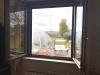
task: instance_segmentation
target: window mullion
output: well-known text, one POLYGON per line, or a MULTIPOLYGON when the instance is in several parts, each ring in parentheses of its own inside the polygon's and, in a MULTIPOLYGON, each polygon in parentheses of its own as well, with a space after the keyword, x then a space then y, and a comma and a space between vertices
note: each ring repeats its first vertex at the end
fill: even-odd
POLYGON ((75 34, 76 30, 76 6, 73 6, 73 10, 72 21, 72 48, 71 57, 74 58, 75 56, 75 38, 76 32, 75 34))

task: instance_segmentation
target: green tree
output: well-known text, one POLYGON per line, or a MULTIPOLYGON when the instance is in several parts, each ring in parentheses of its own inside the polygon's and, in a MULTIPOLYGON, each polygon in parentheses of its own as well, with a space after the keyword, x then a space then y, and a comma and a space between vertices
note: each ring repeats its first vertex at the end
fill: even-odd
POLYGON ((71 40, 71 32, 65 32, 63 35, 64 39, 69 40, 71 40))
POLYGON ((69 30, 67 24, 66 25, 67 20, 66 19, 62 19, 59 25, 59 32, 61 37, 62 35, 62 38, 65 32, 69 32, 69 30))

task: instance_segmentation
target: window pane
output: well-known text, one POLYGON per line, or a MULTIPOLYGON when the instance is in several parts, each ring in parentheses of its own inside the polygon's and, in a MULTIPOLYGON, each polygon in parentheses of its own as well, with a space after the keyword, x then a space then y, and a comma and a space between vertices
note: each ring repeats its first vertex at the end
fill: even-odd
POLYGON ((10 49, 11 53, 16 53, 14 54, 19 53, 23 53, 24 49, 24 11, 17 11, 19 12, 14 12, 10 13, 10 49))
POLYGON ((75 53, 76 58, 80 61, 81 57, 81 50, 82 36, 82 28, 83 14, 83 7, 77 7, 77 11, 76 20, 76 55, 75 53))
POLYGON ((32 54, 37 55, 55 56, 60 57, 71 57, 71 40, 72 24, 72 7, 60 7, 56 8, 50 8, 36 9, 32 9, 32 54))

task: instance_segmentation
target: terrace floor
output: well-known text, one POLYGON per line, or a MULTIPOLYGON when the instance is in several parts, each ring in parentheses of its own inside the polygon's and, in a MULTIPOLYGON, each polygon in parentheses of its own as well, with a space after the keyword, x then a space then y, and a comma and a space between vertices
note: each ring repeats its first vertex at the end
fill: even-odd
POLYGON ((39 48, 41 49, 38 49, 34 54, 34 50, 33 49, 32 54, 39 55, 43 55, 52 56, 65 57, 71 57, 71 49, 67 50, 57 50, 45 49, 39 48))

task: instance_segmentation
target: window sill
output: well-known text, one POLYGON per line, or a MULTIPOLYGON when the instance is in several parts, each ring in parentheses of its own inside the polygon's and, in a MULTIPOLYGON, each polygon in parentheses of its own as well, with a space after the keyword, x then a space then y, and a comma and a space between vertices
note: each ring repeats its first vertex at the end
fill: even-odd
POLYGON ((19 58, 21 58, 27 55, 23 53, 24 54, 19 54, 11 56, 10 57, 9 59, 10 61, 15 60, 19 58))
POLYGON ((75 62, 79 69, 80 69, 80 62, 75 58, 73 58, 74 63, 75 62))
POLYGON ((70 64, 76 64, 72 61, 62 60, 53 59, 43 58, 31 57, 24 57, 24 59, 31 60, 41 61, 52 62, 62 63, 67 64, 65 63, 70 64))
POLYGON ((63 57, 53 56, 41 55, 35 55, 31 54, 31 55, 28 56, 31 57, 35 58, 33 57, 37 58, 41 58, 52 59, 63 60, 67 61, 65 60, 72 61, 74 60, 70 57, 63 57))

